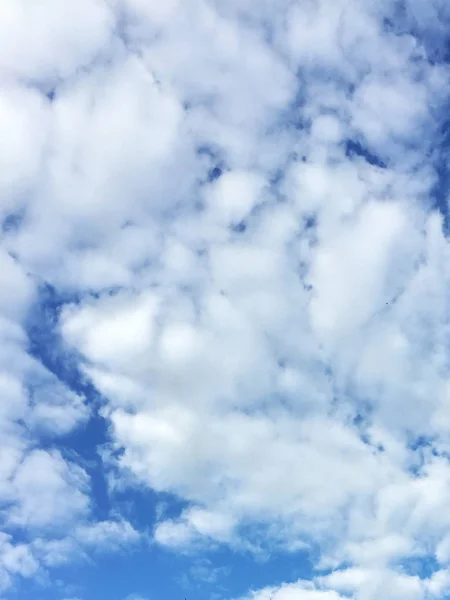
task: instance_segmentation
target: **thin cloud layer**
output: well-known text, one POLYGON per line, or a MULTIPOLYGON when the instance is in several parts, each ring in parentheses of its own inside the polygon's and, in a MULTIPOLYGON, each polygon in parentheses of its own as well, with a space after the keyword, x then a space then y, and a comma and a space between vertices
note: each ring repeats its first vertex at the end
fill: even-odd
MULTIPOLYGON (((447 28, 450 12, 443 1, 262 2, 110 0, 63 4, 47 0, 35 7, 11 0, 0 7, 0 213, 2 220, 0 310, 0 505, 0 592, 14 593, 26 579, 53 588, 54 569, 107 552, 124 552, 144 545, 149 560, 162 549, 182 556, 212 556, 219 550, 270 561, 277 556, 308 556, 311 566, 308 576, 256 581, 253 590, 220 587, 217 598, 242 597, 255 600, 355 600, 444 598, 450 586, 450 502, 449 263, 446 139, 449 74, 447 28), (143 510, 137 495, 150 491, 161 503, 143 510)), ((221 564, 201 579, 215 583, 227 571, 221 564)), ((68 590, 60 596, 91 594, 89 590, 68 590)), ((132 581, 125 595, 137 593, 132 581)), ((142 594, 158 598, 158 589, 142 594)))

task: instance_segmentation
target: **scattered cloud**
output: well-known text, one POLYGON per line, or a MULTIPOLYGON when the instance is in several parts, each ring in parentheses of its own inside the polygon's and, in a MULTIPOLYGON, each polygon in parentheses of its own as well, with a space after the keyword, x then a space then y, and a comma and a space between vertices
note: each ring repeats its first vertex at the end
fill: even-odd
MULTIPOLYGON (((450 12, 444 2, 419 0, 370 2, 314 0, 303 2, 171 0, 160 5, 144 0, 83 0, 66 5, 50 0, 30 8, 24 0, 6 0, 0 9, 0 395, 0 592, 74 561, 129 548, 151 535, 148 552, 203 553, 206 561, 213 550, 255 556, 306 551, 312 564, 309 576, 267 586, 267 578, 251 592, 229 592, 256 600, 354 600, 443 598, 449 589, 450 523, 446 508, 450 499, 449 320, 448 161, 446 139, 449 76, 447 32, 450 12), (134 510, 136 489, 175 499, 167 511, 134 510)), ((213 583, 226 569, 198 562, 196 578, 213 583)))

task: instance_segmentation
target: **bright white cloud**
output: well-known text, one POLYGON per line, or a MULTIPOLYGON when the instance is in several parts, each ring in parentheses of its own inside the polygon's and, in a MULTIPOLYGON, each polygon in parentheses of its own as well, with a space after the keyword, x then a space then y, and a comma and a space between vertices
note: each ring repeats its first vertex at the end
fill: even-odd
POLYGON ((88 65, 108 43, 114 23, 114 17, 105 4, 99 0, 92 2, 85 0, 73 5, 69 19, 67 12, 61 4, 54 0, 46 0, 30 8, 25 1, 5 0, 1 10, 1 59, 0 68, 5 76, 22 78, 33 81, 44 81, 54 77, 64 78, 73 74, 78 68, 88 65))
POLYGON ((79 543, 85 546, 105 549, 110 550, 116 547, 122 547, 139 540, 139 534, 127 521, 101 521, 93 524, 80 526, 75 529, 75 537, 79 543))
POLYGON ((38 564, 24 543, 15 545, 11 542, 11 537, 3 533, 0 535, 0 592, 10 587, 13 577, 17 575, 28 577, 34 575, 38 569, 38 564))
POLYGON ((116 0, 69 2, 70 8, 51 0, 30 8, 25 1, 6 0, 0 9, 0 208, 3 230, 0 242, 0 496, 3 533, 0 542, 0 590, 12 586, 15 576, 27 577, 99 549, 118 549, 139 541, 142 534, 116 512, 103 521, 95 520, 88 467, 63 444, 98 408, 55 369, 39 361, 38 327, 30 330, 30 315, 40 299, 39 287, 47 283, 62 300, 52 317, 56 338, 51 359, 76 361, 79 375, 105 397, 99 412, 107 427, 109 446, 101 455, 117 490, 132 482, 185 501, 183 512, 147 523, 157 544, 177 550, 225 543, 238 550, 318 548, 316 568, 329 574, 252 593, 255 600, 317 600, 442 597, 449 587, 450 523, 446 509, 450 498, 449 437, 449 246, 441 215, 430 209, 435 178, 433 140, 449 81, 448 69, 432 55, 443 36, 444 3, 405 2, 402 26, 393 2, 236 2, 116 0), (441 568, 429 577, 404 570, 404 563, 433 556, 441 568), (15 531, 27 532, 27 542, 15 540, 15 531))
POLYGON ((63 460, 59 453, 52 453, 41 450, 34 450, 28 454, 16 470, 13 480, 13 488, 17 501, 17 505, 9 511, 9 520, 11 524, 27 527, 56 527, 63 526, 85 514, 89 507, 89 498, 86 493, 88 481, 86 473, 78 466, 63 460))

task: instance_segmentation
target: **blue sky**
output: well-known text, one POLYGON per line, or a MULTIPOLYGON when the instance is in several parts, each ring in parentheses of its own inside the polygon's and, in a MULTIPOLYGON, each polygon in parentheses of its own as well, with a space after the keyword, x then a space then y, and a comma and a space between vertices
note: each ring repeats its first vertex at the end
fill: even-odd
POLYGON ((442 0, 273 0, 67 0, 43 0, 34 6, 26 0, 3 0, 0 12, 0 600, 82 600, 441 600, 450 596, 450 335, 449 158, 450 6, 442 0))

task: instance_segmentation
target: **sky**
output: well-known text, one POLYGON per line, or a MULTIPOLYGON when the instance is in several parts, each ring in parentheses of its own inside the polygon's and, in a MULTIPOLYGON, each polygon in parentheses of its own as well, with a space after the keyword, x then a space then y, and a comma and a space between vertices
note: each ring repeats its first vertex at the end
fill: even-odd
POLYGON ((0 15, 0 600, 440 600, 450 597, 450 221, 448 208, 450 127, 450 4, 443 0, 121 0, 1 0, 0 15))

